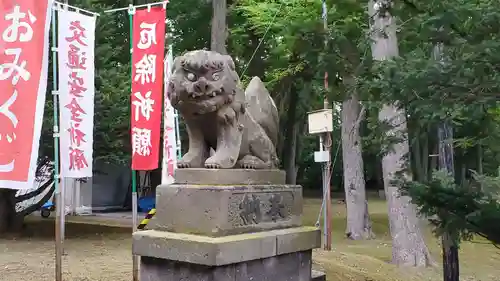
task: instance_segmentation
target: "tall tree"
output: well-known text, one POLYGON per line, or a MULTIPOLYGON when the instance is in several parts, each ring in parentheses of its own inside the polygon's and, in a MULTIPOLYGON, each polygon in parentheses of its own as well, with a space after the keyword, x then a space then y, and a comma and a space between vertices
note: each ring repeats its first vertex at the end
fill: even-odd
MULTIPOLYGON (((373 233, 371 229, 371 223, 369 219, 367 198, 366 197, 365 182, 360 131, 360 124, 364 114, 365 109, 360 109, 359 99, 356 91, 352 91, 342 103, 341 116, 342 138, 342 155, 344 187, 347 207, 347 213, 346 236, 350 239, 354 240, 367 239, 373 237, 373 233)), ((344 81, 351 89, 355 84, 352 77, 345 77, 344 81)))
POLYGON ((227 42, 227 26, 226 22, 227 16, 227 0, 212 0, 213 13, 211 27, 211 50, 218 52, 222 54, 227 54, 226 44, 227 42))
MULTIPOLYGON (((443 232, 442 239, 443 271, 444 281, 459 281, 459 267, 458 244, 458 232, 452 233, 449 231, 443 232)), ((455 171, 454 164, 453 134, 453 130, 447 121, 443 121, 444 122, 438 127, 439 150, 439 165, 440 169, 445 171, 454 178, 455 171)), ((433 59, 439 64, 444 63, 444 52, 443 54, 444 45, 442 42, 438 42, 433 49, 433 59)))
MULTIPOLYGON (((365 58, 369 45, 364 32, 368 26, 364 18, 366 12, 362 5, 348 1, 336 1, 332 4, 334 10, 339 12, 333 14, 333 21, 330 25, 330 32, 334 33, 333 43, 342 64, 342 68, 337 70, 342 80, 341 89, 342 93, 341 124, 341 131, 343 178, 347 212, 346 236, 350 239, 356 240, 373 238, 373 234, 369 217, 365 186, 365 172, 363 160, 363 148, 360 127, 365 115, 366 108, 360 104, 360 94, 357 87, 356 80, 362 74, 366 64, 365 58)), ((331 52, 330 48, 325 52, 331 52)))
MULTIPOLYGON (((428 266, 431 262, 430 254, 419 226, 416 208, 411 202, 411 198, 400 194, 399 187, 394 181, 400 173, 405 178, 411 178, 406 168, 405 158, 409 152, 409 147, 406 129, 406 113, 398 105, 397 100, 392 104, 384 104, 379 112, 379 121, 387 126, 386 137, 392 140, 392 143, 384 154, 382 160, 382 166, 385 191, 388 205, 390 229, 392 240, 392 262, 399 265, 418 266, 428 266)), ((399 54, 395 19, 392 14, 393 4, 391 0, 370 0, 368 6, 370 29, 370 34, 372 38, 372 57, 378 61, 390 60, 399 54)))
POLYGON ((320 11, 321 7, 319 1, 310 1, 287 0, 279 2, 266 0, 255 1, 249 0, 237 1, 234 10, 243 21, 231 29, 231 42, 238 40, 245 50, 237 50, 237 60, 249 68, 247 73, 254 75, 259 73, 267 85, 276 103, 280 113, 280 129, 281 133, 278 148, 283 165, 287 175, 287 183, 296 184, 298 170, 297 161, 300 156, 301 144, 304 139, 306 112, 310 110, 310 103, 317 101, 317 89, 313 89, 312 84, 319 82, 316 78, 318 57, 318 48, 323 42, 321 36, 323 32, 319 33, 321 26, 317 18, 318 13, 311 9, 311 4, 320 11), (262 65, 267 66, 265 70, 262 65))

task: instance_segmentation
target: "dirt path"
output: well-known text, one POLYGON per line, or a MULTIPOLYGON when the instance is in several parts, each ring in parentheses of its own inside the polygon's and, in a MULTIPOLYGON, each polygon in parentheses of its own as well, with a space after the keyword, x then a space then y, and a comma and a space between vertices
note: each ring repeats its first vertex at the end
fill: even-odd
MULTIPOLYGON (((366 241, 350 241, 344 239, 345 215, 341 205, 333 209, 337 215, 334 220, 334 251, 326 253, 316 249, 314 257, 315 266, 326 271, 329 281, 438 281, 442 280, 441 267, 425 269, 399 269, 388 263, 391 257, 391 241, 388 235, 387 216, 371 206, 373 226, 377 234, 377 239, 366 241)), ((130 228, 110 227, 108 222, 104 225, 93 225, 85 222, 90 218, 79 218, 80 223, 67 223, 64 263, 64 281, 124 281, 131 280, 131 239, 130 228)), ((54 220, 38 220, 31 221, 21 237, 0 239, 0 281, 54 281, 54 220)), ((462 281, 500 281, 499 250, 481 240, 474 243, 462 243, 460 253, 462 281)), ((321 201, 309 200, 304 207, 305 223, 311 225, 316 219, 321 201)), ((431 236, 429 231, 428 245, 438 264, 440 260, 440 248, 436 239, 431 236)))
MULTIPOLYGON (((70 225, 67 230, 67 239, 65 243, 65 255, 63 259, 64 281, 88 281, 131 280, 131 243, 130 234, 116 229, 103 232, 101 228, 93 230, 91 226, 70 225)), ((27 281, 45 281, 54 280, 54 243, 51 226, 47 227, 43 225, 32 227, 24 237, 16 239, 0 239, 0 281, 6 281, 22 280, 27 281)))

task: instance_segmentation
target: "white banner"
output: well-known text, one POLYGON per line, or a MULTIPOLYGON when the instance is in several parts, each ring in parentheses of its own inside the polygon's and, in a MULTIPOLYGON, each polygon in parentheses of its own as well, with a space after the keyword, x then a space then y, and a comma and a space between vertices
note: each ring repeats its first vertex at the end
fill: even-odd
POLYGON ((172 49, 170 46, 164 65, 165 78, 164 95, 164 123, 163 148, 162 171, 162 184, 172 184, 174 181, 174 171, 177 165, 177 150, 175 118, 174 108, 172 106, 169 99, 168 86, 170 79, 173 61, 172 49))
POLYGON ((60 128, 61 176, 68 178, 77 178, 92 177, 93 146, 94 100, 95 91, 94 80, 94 50, 96 17, 70 11, 58 10, 58 31, 59 87, 60 128))

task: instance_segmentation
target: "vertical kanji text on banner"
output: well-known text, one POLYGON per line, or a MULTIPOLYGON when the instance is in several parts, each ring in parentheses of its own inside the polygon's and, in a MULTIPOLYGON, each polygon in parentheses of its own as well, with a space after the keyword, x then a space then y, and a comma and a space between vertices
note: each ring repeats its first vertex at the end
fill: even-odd
POLYGON ((159 153, 160 147, 160 129, 161 123, 163 68, 164 46, 165 22, 166 10, 162 7, 158 6, 140 10, 136 10, 133 19, 133 29, 132 68, 131 122, 132 162, 132 170, 153 170, 158 168, 159 153))
POLYGON ((0 151, 0 188, 25 189, 33 188, 44 109, 48 68, 48 57, 49 45, 48 40, 53 0, 26 0, 22 1, 8 0, 2 0, 0 24, 0 89, 0 151))
POLYGON ((94 49, 96 17, 65 10, 58 10, 58 42, 59 66, 60 124, 61 164, 61 173, 63 177, 77 178, 92 177, 94 109, 94 98, 95 94, 94 77, 94 49))

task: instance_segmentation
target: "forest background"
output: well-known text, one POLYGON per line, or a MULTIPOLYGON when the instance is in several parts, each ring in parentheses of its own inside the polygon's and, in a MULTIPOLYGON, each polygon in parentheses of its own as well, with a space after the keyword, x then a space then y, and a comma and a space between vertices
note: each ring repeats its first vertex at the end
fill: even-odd
MULTIPOLYGON (((283 168, 287 173, 287 182, 301 184, 313 194, 321 195, 321 167, 314 161, 313 152, 318 148, 318 138, 307 134, 307 112, 322 108, 325 95, 334 111, 334 129, 331 140, 332 175, 331 182, 332 190, 344 192, 347 211, 346 236, 354 241, 373 237, 365 190, 385 190, 389 212, 389 222, 392 239, 392 261, 398 264, 415 265, 430 265, 432 260, 419 228, 420 215, 447 217, 431 207, 450 198, 445 196, 425 208, 434 198, 421 190, 439 185, 434 191, 438 194, 443 186, 457 189, 479 185, 482 193, 469 196, 485 196, 487 187, 497 187, 500 162, 500 108, 497 101, 500 90, 500 2, 492 0, 435 0, 367 1, 345 0, 325 1, 327 9, 325 14, 320 0, 255 0, 221 1, 186 0, 170 2, 168 6, 169 29, 168 44, 172 44, 174 56, 189 50, 211 48, 233 56, 244 85, 254 76, 259 76, 272 94, 280 113, 280 137, 278 149, 283 168), (439 175, 434 172, 448 164, 448 175, 439 175), (400 186, 406 186, 409 197, 397 195, 400 186), (424 210, 421 215, 410 202, 412 198, 424 210), (452 153, 451 162, 441 161, 447 151, 452 153), (329 73, 327 90, 323 88, 325 71, 329 73), (322 22, 325 15, 327 19, 326 30, 322 22)), ((127 163, 130 157, 129 114, 130 53, 128 17, 125 12, 99 16, 96 34, 96 97, 94 143, 95 159, 111 163, 127 163)), ((129 0, 75 0, 70 4, 96 11, 128 6, 129 0)), ((42 156, 52 156, 52 105, 48 102, 42 137, 42 156)), ((452 234, 454 241, 471 233, 463 221, 451 230, 452 219, 444 223, 434 223, 442 233, 452 234)), ((153 175, 153 185, 161 179, 157 170, 153 175)), ((187 137, 183 134, 183 148, 187 147, 187 137)), ((149 1, 134 1, 139 5, 149 1)), ((497 191, 488 190, 488 196, 497 191)))

